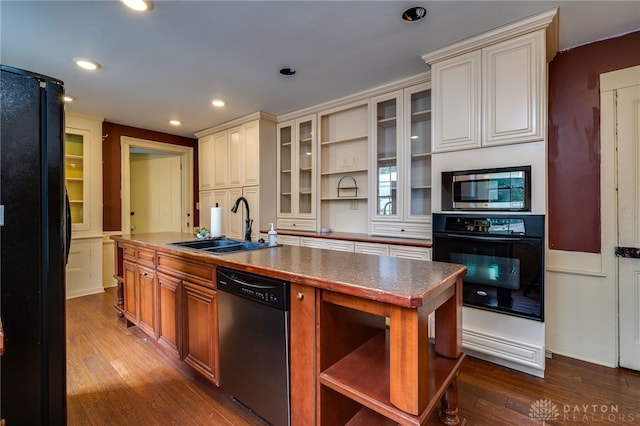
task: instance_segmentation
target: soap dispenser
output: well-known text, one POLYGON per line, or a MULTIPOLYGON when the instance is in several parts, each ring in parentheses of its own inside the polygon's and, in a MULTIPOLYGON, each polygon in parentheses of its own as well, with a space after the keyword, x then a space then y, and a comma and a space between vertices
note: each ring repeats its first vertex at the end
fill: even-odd
POLYGON ((274 227, 273 223, 269 223, 270 227, 270 229, 268 232, 268 246, 276 246, 277 244, 277 233, 274 227))

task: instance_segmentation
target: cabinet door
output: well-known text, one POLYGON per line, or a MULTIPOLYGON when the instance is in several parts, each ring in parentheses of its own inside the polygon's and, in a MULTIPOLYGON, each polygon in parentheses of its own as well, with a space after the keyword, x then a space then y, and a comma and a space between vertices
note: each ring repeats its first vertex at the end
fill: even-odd
POLYGON ((290 360, 291 388, 297 391, 296 398, 291 398, 291 425, 314 424, 311 420, 316 418, 316 368, 316 312, 315 308, 316 304, 315 290, 314 288, 291 283, 291 304, 290 339, 292 351, 290 360))
POLYGON ((229 176, 228 185, 231 186, 242 186, 244 179, 244 170, 245 166, 244 159, 244 131, 242 127, 237 127, 228 131, 228 143, 229 145, 227 158, 228 166, 228 178, 229 176))
POLYGON ((315 169, 316 157, 315 128, 315 114, 296 120, 297 161, 293 161, 297 166, 296 174, 297 180, 297 201, 296 212, 299 217, 315 217, 315 208, 316 178, 315 169))
POLYGON ((91 200, 90 195, 91 186, 90 161, 90 132, 84 130, 71 128, 66 128, 65 133, 65 186, 68 194, 71 212, 72 228, 73 231, 88 231, 91 225, 89 212, 91 200))
POLYGON ((243 126, 244 136, 244 149, 243 186, 256 186, 260 184, 260 124, 258 120, 248 123, 243 126))
POLYGON ((236 213, 230 211, 231 207, 239 197, 243 196, 243 192, 242 188, 234 188, 228 190, 229 203, 228 220, 228 237, 236 239, 244 239, 245 233, 245 225, 246 213, 244 203, 240 203, 236 213))
POLYGON ((123 279, 123 285, 124 289, 123 293, 124 299, 124 314, 126 319, 135 325, 139 323, 138 308, 138 292, 136 276, 136 264, 124 260, 123 265, 124 274, 123 279))
POLYGON ((371 254, 371 255, 388 256, 389 254, 389 249, 388 245, 384 244, 377 243, 355 242, 354 246, 354 250, 356 253, 371 254))
POLYGON ((183 282, 183 339, 184 361, 217 385, 219 380, 217 376, 218 366, 218 358, 217 343, 218 339, 217 310, 217 300, 216 291, 193 283, 183 282))
POLYGON ((430 249, 422 247, 403 246, 399 246, 391 245, 389 251, 389 255, 393 257, 406 258, 404 259, 422 260, 426 261, 430 260, 431 256, 430 249))
POLYGON ((225 131, 220 133, 213 135, 213 168, 212 172, 213 186, 215 188, 223 188, 227 187, 229 182, 228 167, 229 144, 228 143, 228 133, 225 131))
POLYGON ((405 220, 412 221, 431 221, 431 92, 426 84, 406 89, 404 93, 405 111, 405 121, 404 146, 408 148, 405 153, 404 193, 405 205, 405 220))
POLYGON ((457 57, 432 64, 433 118, 433 152, 439 152, 480 147, 481 125, 481 52, 477 50, 457 57))
POLYGON ((157 289, 157 283, 156 272, 150 269, 138 266, 136 268, 136 276, 138 280, 139 314, 139 320, 138 325, 141 330, 151 336, 156 337, 156 311, 157 289))
MULTIPOLYGON (((247 199, 250 209, 251 218, 253 221, 251 238, 253 242, 259 240, 259 232, 261 227, 260 218, 260 189, 258 186, 256 186, 243 188, 242 195, 247 199)), ((243 229, 242 235, 244 236, 245 215, 243 211, 242 222, 243 226, 242 231, 243 229)))
POLYGON ((198 140, 199 187, 200 190, 208 190, 213 188, 212 176, 213 164, 213 136, 209 135, 198 140))
POLYGON ((490 46, 482 50, 483 86, 483 120, 484 126, 483 145, 493 145, 540 140, 544 138, 543 93, 546 89, 546 66, 544 37, 545 29, 490 46))
POLYGON ((277 125, 277 141, 278 145, 277 166, 278 173, 277 182, 278 191, 277 208, 278 216, 288 216, 292 215, 293 211, 292 193, 293 189, 293 165, 292 161, 293 157, 292 151, 293 145, 293 133, 294 121, 283 123, 277 125))
POLYGON ((157 330, 159 341, 170 349, 176 356, 180 357, 181 335, 181 280, 164 274, 158 274, 158 316, 159 320, 157 330))
MULTIPOLYGON (((221 210, 221 233, 225 236, 229 236, 229 218, 233 213, 230 212, 231 204, 229 190, 216 190, 212 192, 212 198, 211 207, 218 205, 221 210)), ((209 222, 211 213, 209 209, 209 222)))
POLYGON ((402 214, 402 199, 398 186, 401 173, 399 161, 402 155, 400 142, 402 137, 401 130, 401 120, 403 107, 402 102, 402 92, 398 91, 390 94, 373 98, 371 107, 373 128, 372 134, 373 138, 372 161, 374 197, 372 197, 373 217, 379 219, 399 218, 402 214))

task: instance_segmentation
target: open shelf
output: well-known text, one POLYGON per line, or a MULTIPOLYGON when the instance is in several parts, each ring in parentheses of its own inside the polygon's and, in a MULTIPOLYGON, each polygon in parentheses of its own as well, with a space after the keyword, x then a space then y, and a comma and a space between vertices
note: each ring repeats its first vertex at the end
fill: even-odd
POLYGON ((428 362, 428 403, 422 412, 417 416, 411 415, 395 407, 390 401, 389 332, 383 331, 353 351, 325 370, 320 375, 320 383, 349 398, 378 414, 397 423, 404 425, 419 425, 425 422, 435 408, 439 406, 440 399, 450 383, 464 358, 464 353, 456 359, 450 359, 436 354, 433 345, 429 345, 428 362))
POLYGON ((364 140, 368 139, 368 135, 361 135, 363 136, 358 136, 341 139, 330 140, 321 142, 321 145, 325 146, 326 145, 338 144, 345 143, 356 142, 354 141, 364 140))

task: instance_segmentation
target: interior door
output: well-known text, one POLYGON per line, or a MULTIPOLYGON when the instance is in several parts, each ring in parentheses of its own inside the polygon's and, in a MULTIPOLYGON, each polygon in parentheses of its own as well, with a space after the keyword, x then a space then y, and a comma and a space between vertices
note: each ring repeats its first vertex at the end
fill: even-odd
POLYGON ((617 124, 617 141, 618 225, 617 247, 619 299, 620 366, 640 371, 640 67, 637 67, 638 85, 618 89, 616 110, 617 124))
POLYGON ((143 153, 139 154, 131 153, 130 158, 130 183, 131 231, 137 233, 174 231, 181 232, 182 199, 181 164, 181 156, 176 154, 154 153, 143 153))

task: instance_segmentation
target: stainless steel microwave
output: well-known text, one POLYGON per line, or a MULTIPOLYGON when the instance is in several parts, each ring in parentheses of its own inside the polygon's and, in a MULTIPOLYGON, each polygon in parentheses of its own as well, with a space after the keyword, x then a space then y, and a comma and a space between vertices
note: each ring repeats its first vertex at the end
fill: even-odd
POLYGON ((443 210, 466 210, 475 211, 480 210, 501 211, 531 211, 531 166, 516 167, 446 172, 442 172, 442 204, 443 210))

